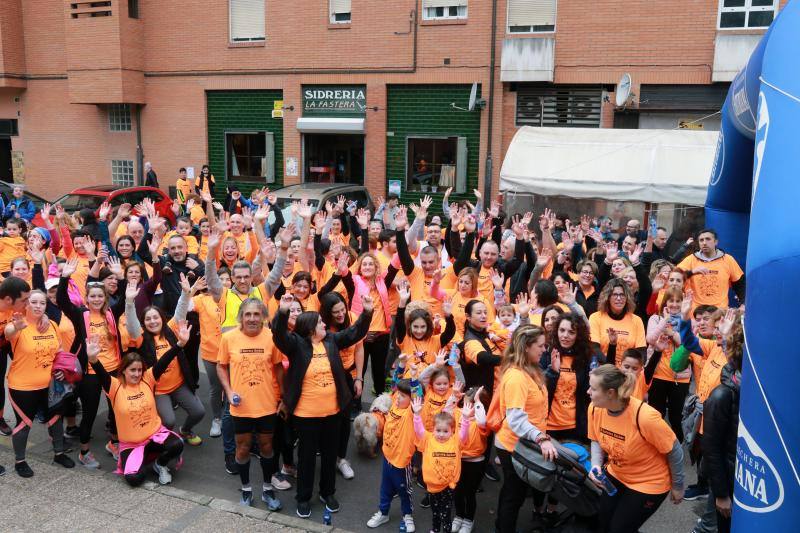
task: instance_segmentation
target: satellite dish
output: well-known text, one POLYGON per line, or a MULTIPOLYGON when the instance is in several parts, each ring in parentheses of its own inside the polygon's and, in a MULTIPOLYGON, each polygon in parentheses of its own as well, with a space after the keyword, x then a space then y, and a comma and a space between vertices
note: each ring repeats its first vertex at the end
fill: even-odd
POLYGON ((475 108, 477 100, 477 87, 478 85, 476 81, 472 86, 470 96, 468 108, 469 111, 473 111, 475 108))
POLYGON ((620 79, 617 85, 615 95, 615 102, 617 107, 624 108, 627 104, 631 96, 632 83, 631 74, 625 73, 620 79))

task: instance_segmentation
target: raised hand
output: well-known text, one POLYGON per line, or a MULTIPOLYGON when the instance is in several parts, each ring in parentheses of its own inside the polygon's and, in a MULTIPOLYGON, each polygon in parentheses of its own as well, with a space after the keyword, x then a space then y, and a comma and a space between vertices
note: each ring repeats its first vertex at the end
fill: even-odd
POLYGON ((412 410, 415 415, 417 415, 422 411, 423 403, 423 399, 419 396, 415 395, 412 397, 411 404, 412 410))
POLYGON ((737 313, 735 309, 729 308, 726 312, 723 318, 719 320, 718 327, 719 331, 723 338, 727 337, 730 333, 733 326, 737 318, 737 313))
POLYGON ((410 286, 409 282, 405 279, 399 281, 396 287, 397 292, 399 297, 399 300, 404 306, 409 302, 411 294, 410 286))
POLYGON ((294 297, 291 293, 285 292, 280 300, 279 307, 280 310, 288 313, 290 309, 291 305, 294 301, 294 297))
POLYGON ((435 357, 435 361, 434 365, 438 367, 442 367, 446 366, 448 353, 445 348, 439 350, 435 357))
POLYGON ((112 273, 118 278, 122 278, 124 274, 124 270, 120 261, 118 257, 107 257, 107 264, 112 273))
POLYGON ((482 193, 477 189, 473 189, 473 194, 478 201, 480 201, 482 198, 482 193))
POLYGON ((397 210, 395 217, 396 230, 400 231, 404 231, 407 227, 408 223, 407 210, 406 206, 400 205, 397 210))
POLYGON ((188 295, 192 292, 192 287, 188 279, 184 273, 179 273, 179 282, 183 293, 188 295))
POLYGON ((88 359, 90 363, 94 363, 98 361, 98 357, 101 351, 100 340, 100 336, 97 334, 90 334, 87 338, 85 344, 86 351, 88 359))
POLYGON ((191 294, 196 294, 202 291, 207 289, 208 285, 207 284, 207 280, 205 276, 199 276, 196 280, 191 289, 191 294))
POLYGON ((79 258, 75 257, 65 262, 62 268, 61 277, 65 278, 69 277, 76 272, 78 265, 78 259, 79 258))
POLYGON ((498 218, 500 209, 500 204, 492 199, 488 212, 491 218, 498 218))
POLYGON ((471 213, 464 218, 463 223, 465 231, 468 233, 474 232, 477 226, 475 217, 471 213))
POLYGON ((312 213, 312 209, 308 202, 307 198, 302 198, 299 205, 298 210, 298 215, 305 220, 311 219, 312 213))
POLYGON ((285 249, 289 246, 290 242, 296 231, 296 225, 293 221, 289 223, 279 231, 279 239, 281 242, 281 247, 285 249))
POLYGON ((559 295, 559 299, 564 305, 570 306, 576 303, 576 300, 578 288, 577 286, 570 283, 567 290, 561 295, 559 295))
POLYGON ((552 228, 551 224, 551 212, 549 208, 545 208, 544 213, 540 216, 539 221, 540 228, 542 232, 552 228))
POLYGON ((102 203, 99 209, 98 216, 98 221, 106 221, 110 212, 111 208, 110 204, 107 201, 102 203))
POLYGON ((253 218, 253 210, 246 206, 242 208, 242 216, 245 228, 252 228, 254 219, 253 218))
POLYGON ((693 291, 690 289, 685 292, 684 297, 681 304, 681 312, 683 320, 686 321, 690 320, 693 303, 693 291))
POLYGON ((638 263, 641 255, 643 252, 646 245, 645 243, 639 243, 634 249, 631 254, 629 260, 634 264, 638 263))
POLYGON ((366 209, 360 207, 357 211, 356 219, 361 229, 367 229, 369 224, 370 216, 370 212, 366 209))
POLYGON ((616 345, 618 340, 618 334, 616 330, 612 328, 608 328, 607 330, 607 334, 609 341, 609 345, 616 345))
MULTIPOLYGON (((216 252, 216 251, 220 244, 221 240, 221 233, 218 227, 216 226, 210 230, 207 240, 207 249, 210 251, 216 252)), ((209 255, 214 255, 213 253, 209 255)))
POLYGON ((618 245, 616 241, 612 241, 605 243, 604 247, 606 251, 606 260, 609 264, 619 257, 619 249, 618 245))
POLYGON ((40 210, 41 217, 45 222, 49 221, 52 208, 51 204, 45 202, 42 207, 41 212, 40 210))
POLYGON ((178 340, 177 345, 183 348, 189 342, 191 333, 192 326, 186 320, 182 320, 178 322, 178 329, 175 333, 178 340))
POLYGON ((267 220, 269 215, 270 209, 269 205, 265 204, 260 204, 257 209, 254 215, 254 220, 262 224, 267 220))
POLYGON ((18 312, 14 312, 12 315, 12 321, 15 331, 19 332, 27 327, 27 323, 25 319, 25 314, 18 312))
POLYGON ((186 213, 190 213, 195 204, 195 199, 191 198, 186 201, 185 207, 186 213))
POLYGON ((495 290, 503 290, 505 280, 504 275, 497 270, 498 269, 493 269, 492 272, 491 279, 495 290))
POLYGON ((361 296, 363 310, 368 313, 373 311, 374 307, 374 303, 372 297, 366 294, 361 296))
POLYGON ((471 420, 474 416, 475 410, 473 402, 472 402, 465 398, 461 411, 462 417, 462 422, 471 420))
POLYGON ((138 295, 140 290, 139 287, 131 283, 126 286, 125 296, 127 302, 133 302, 138 295))
POLYGON ((523 317, 527 315, 530 311, 531 307, 531 303, 529 300, 529 295, 525 292, 523 292, 518 295, 516 300, 517 306, 517 311, 518 315, 523 317))
POLYGON ((561 372, 560 371, 561 365, 561 355, 558 349, 553 348, 551 354, 551 360, 550 365, 551 369, 557 373, 561 372))
POLYGON ((442 304, 442 310, 446 318, 447 317, 452 316, 452 309, 453 305, 451 297, 447 296, 444 300, 442 304))
POLYGON ((552 260, 552 255, 550 250, 546 249, 541 251, 537 257, 536 266, 542 269, 546 267, 552 260))
POLYGON ((337 274, 341 277, 345 277, 349 271, 349 255, 343 251, 339 255, 337 262, 337 274))

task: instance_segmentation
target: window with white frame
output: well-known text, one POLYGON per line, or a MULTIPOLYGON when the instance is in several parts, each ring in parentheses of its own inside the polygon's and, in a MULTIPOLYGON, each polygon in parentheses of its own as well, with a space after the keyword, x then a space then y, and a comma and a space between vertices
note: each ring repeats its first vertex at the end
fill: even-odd
POLYGON ((122 187, 130 187, 134 186, 134 162, 131 160, 111 160, 112 174, 112 184, 122 187))
POLYGON ((523 33, 546 32, 553 32, 555 29, 557 6, 557 0, 509 0, 507 11, 507 29, 508 33, 523 33))
POLYGON ((112 104, 108 106, 109 127, 110 131, 131 131, 131 110, 129 104, 112 104))
POLYGON ((463 19, 467 18, 467 0, 423 0, 423 20, 463 19))
POLYGON ((351 0, 329 0, 330 4, 330 22, 334 24, 351 23, 351 0))
POLYGON ((231 42, 246 42, 261 41, 265 40, 265 0, 229 0, 229 33, 231 42))
POLYGON ((778 0, 719 0, 719 29, 726 29, 761 28, 768 27, 774 19, 778 9, 778 0))

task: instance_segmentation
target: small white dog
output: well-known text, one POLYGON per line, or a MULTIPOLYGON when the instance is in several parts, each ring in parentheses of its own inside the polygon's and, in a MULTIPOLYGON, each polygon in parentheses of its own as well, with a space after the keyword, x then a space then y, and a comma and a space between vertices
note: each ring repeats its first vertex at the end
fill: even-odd
POLYGON ((373 400, 369 412, 365 412, 360 414, 354 419, 353 426, 355 440, 358 451, 362 454, 372 458, 376 457, 379 443, 381 442, 386 414, 390 411, 392 403, 391 395, 387 393, 383 393, 373 400))

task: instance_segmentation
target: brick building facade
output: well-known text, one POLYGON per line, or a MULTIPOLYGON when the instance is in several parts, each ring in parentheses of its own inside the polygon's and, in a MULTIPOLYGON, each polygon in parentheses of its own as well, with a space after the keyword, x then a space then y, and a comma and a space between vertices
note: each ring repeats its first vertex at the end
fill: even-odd
MULTIPOLYGON (((136 182, 143 161, 152 161, 163 187, 173 184, 179 167, 191 167, 196 173, 205 162, 220 182, 232 182, 245 189, 268 182, 272 188, 306 180, 363 181, 375 195, 398 187, 407 201, 452 182, 460 192, 483 186, 489 152, 495 191, 503 155, 518 126, 674 127, 718 111, 731 80, 784 0, 679 0, 671 2, 599 0, 589 3, 576 0, 313 0, 197 0, 191 3, 148 0, 3 0, 0 15, 0 179, 26 182, 33 192, 52 199, 80 185, 136 182), (633 98, 622 110, 614 105, 615 84, 625 72, 631 74, 633 98), (479 105, 468 111, 473 83, 479 105)), ((712 117, 696 124, 711 130, 717 125, 712 117)))

